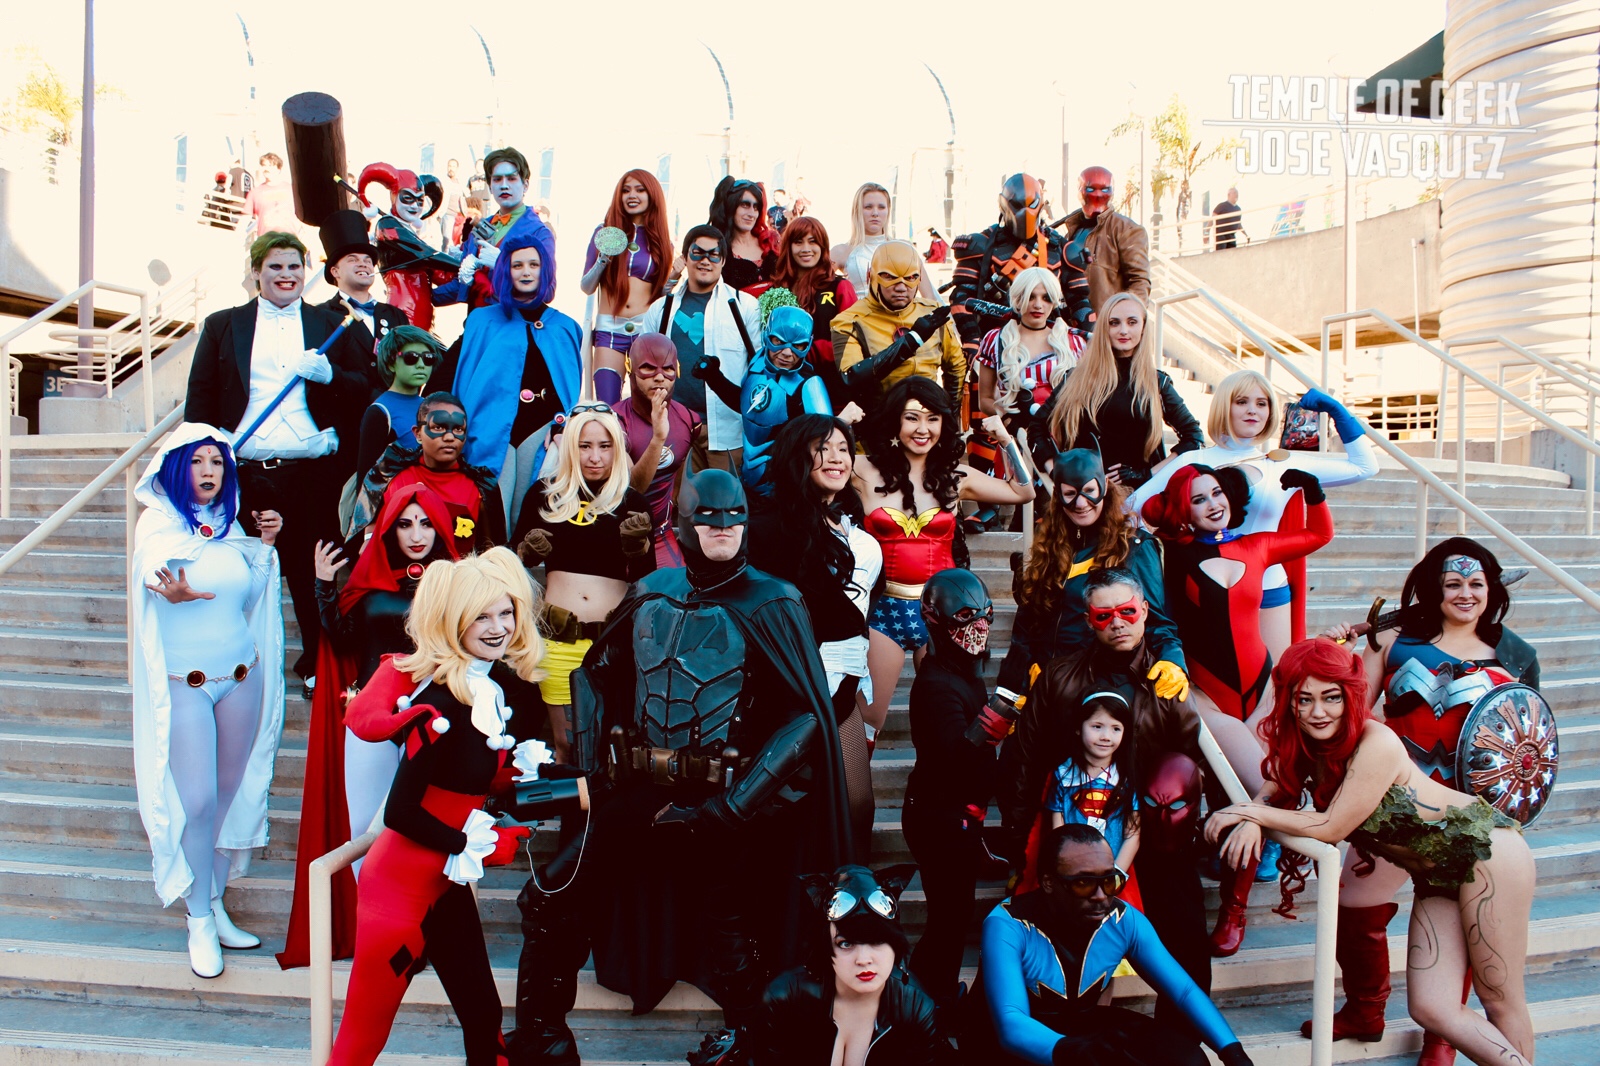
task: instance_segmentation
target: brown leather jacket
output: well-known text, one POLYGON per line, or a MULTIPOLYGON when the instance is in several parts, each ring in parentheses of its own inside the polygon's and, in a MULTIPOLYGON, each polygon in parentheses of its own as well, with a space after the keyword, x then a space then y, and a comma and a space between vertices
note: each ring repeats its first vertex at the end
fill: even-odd
MULTIPOLYGON (((1101 214, 1086 244, 1089 260, 1087 271, 1092 307, 1097 314, 1111 295, 1125 291, 1132 293, 1148 304, 1150 298, 1149 243, 1147 231, 1132 219, 1108 209, 1101 214)), ((1064 229, 1069 244, 1086 222, 1081 208, 1067 218, 1064 229)))

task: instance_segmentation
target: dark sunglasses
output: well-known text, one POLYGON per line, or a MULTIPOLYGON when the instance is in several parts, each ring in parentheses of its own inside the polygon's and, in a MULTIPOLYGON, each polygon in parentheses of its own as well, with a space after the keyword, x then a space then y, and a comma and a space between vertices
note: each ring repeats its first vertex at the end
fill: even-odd
POLYGON ((830 921, 836 922, 855 911, 861 903, 865 903, 868 908, 882 918, 890 919, 895 916, 897 909, 896 901, 881 889, 876 889, 862 902, 852 893, 842 889, 835 892, 827 909, 827 916, 830 921))
POLYGON ((425 366, 432 367, 439 363, 440 357, 437 353, 431 351, 426 353, 410 352, 401 352, 396 355, 396 359, 408 366, 417 366, 419 361, 425 366))
POLYGON ((1088 875, 1069 878, 1053 874, 1051 879, 1078 898, 1087 899, 1093 896, 1097 888, 1104 892, 1108 897, 1117 897, 1127 885, 1128 876, 1118 868, 1111 873, 1101 876, 1088 875))
POLYGON ((723 256, 721 251, 713 249, 705 249, 699 246, 690 246, 687 255, 691 261, 706 261, 717 263, 722 261, 723 256))
POLYGON ((427 421, 422 424, 422 428, 428 437, 438 439, 452 434, 459 439, 465 439, 468 421, 466 415, 460 412, 452 414, 431 415, 427 421))

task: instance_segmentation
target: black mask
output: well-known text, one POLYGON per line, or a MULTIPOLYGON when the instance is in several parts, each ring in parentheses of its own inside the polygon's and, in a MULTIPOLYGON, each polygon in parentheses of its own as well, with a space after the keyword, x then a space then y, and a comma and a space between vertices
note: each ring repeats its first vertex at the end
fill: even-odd
POLYGON ((934 654, 942 658, 953 655, 973 662, 987 653, 988 627, 994 618, 992 600, 982 580, 969 569, 952 568, 935 573, 925 584, 921 599, 921 612, 934 646, 934 654))
POLYGON ((705 470, 684 477, 677 499, 677 535, 690 582, 697 589, 706 589, 723 583, 741 572, 747 564, 747 537, 741 539, 739 550, 733 558, 725 562, 714 562, 706 558, 701 549, 698 527, 725 528, 736 526, 748 526, 747 500, 743 486, 731 473, 719 470, 705 470))
POLYGON ((1063 452, 1057 452, 1050 463, 1049 474, 1055 486, 1056 501, 1060 502, 1063 488, 1068 489, 1092 504, 1104 500, 1107 492, 1107 481, 1102 459, 1099 452, 1080 448, 1063 452))

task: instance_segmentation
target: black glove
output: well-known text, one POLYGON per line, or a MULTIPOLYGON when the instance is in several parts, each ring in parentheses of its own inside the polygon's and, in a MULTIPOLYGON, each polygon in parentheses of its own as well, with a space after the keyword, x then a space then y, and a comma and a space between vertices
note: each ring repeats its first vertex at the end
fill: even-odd
POLYGON ((713 355, 704 355, 691 367, 691 375, 698 379, 705 379, 710 372, 721 373, 720 357, 713 355))
POLYGON ((949 319, 951 314, 951 305, 945 304, 937 307, 930 313, 919 318, 913 323, 911 330, 919 337, 921 344, 927 344, 949 319))
POLYGON ((1222 1066, 1253 1066, 1253 1062, 1246 1052, 1241 1042, 1236 1042, 1218 1051, 1218 1058, 1222 1066))
POLYGON ((1324 503, 1326 497, 1320 482, 1314 474, 1300 469, 1291 468, 1284 471, 1280 477, 1280 485, 1287 490, 1300 489, 1308 506, 1324 503))

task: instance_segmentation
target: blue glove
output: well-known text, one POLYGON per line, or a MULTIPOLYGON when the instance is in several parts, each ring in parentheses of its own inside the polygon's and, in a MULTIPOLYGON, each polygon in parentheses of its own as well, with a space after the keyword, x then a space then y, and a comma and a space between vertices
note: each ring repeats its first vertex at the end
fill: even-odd
POLYGON ((1345 406, 1322 390, 1314 388, 1305 393, 1298 402, 1301 408, 1328 415, 1341 441, 1347 443, 1360 438, 1365 434, 1360 422, 1345 406))

